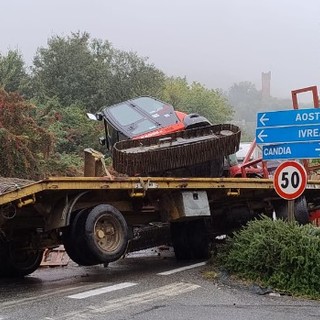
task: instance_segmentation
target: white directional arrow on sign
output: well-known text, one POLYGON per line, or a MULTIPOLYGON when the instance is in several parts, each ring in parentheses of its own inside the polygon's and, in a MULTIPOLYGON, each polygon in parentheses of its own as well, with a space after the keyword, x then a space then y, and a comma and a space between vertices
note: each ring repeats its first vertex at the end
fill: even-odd
POLYGON ((266 113, 264 113, 264 115, 263 113, 259 119, 260 123, 264 126, 267 125, 264 123, 270 120, 270 119, 266 117, 266 113))
POLYGON ((264 142, 264 139, 262 138, 266 138, 269 136, 267 134, 263 134, 264 132, 264 130, 261 130, 257 137, 259 138, 257 139, 261 140, 258 142, 264 142))

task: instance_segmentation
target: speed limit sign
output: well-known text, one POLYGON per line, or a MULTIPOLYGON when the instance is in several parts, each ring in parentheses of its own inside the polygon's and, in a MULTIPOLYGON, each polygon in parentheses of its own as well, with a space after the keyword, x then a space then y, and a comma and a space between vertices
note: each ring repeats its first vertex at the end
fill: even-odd
POLYGON ((292 200, 298 198, 304 192, 307 182, 307 174, 305 169, 303 165, 295 161, 287 161, 280 164, 277 168, 274 175, 274 182, 273 180, 274 187, 279 196, 287 200, 292 200))

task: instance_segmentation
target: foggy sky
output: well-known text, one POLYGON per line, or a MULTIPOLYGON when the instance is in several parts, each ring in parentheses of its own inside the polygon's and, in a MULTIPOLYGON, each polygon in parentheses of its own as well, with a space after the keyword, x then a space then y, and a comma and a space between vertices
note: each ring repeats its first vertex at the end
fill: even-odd
POLYGON ((228 89, 234 83, 245 81, 253 82, 259 91, 261 87, 261 72, 271 71, 271 95, 281 98, 290 97, 290 90, 313 85, 320 85, 320 4, 319 0, 144 0, 27 0, 1 0, 0 54, 5 54, 8 49, 19 49, 29 66, 38 46, 46 46, 48 38, 54 35, 68 36, 71 32, 88 31, 92 37, 110 41, 114 47, 127 51, 136 51, 140 56, 148 57, 150 62, 170 76, 186 76, 189 81, 198 81, 210 88, 228 89))

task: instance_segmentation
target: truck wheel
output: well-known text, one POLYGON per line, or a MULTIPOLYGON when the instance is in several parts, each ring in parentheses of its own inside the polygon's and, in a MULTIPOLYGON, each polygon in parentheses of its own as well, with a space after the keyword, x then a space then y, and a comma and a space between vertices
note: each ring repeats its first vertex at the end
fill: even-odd
POLYGON ((24 249, 24 250, 14 246, 13 244, 9 244, 8 251, 6 267, 4 272, 5 276, 14 277, 22 277, 32 273, 37 270, 41 263, 43 255, 43 250, 34 250, 30 249, 28 250, 24 249))
MULTIPOLYGON (((295 198, 294 208, 294 212, 295 218, 298 223, 303 225, 309 223, 309 214, 306 199, 304 196, 302 196, 296 199, 295 198)), ((277 219, 278 218, 283 219, 287 219, 288 217, 287 201, 282 200, 284 201, 277 201, 273 204, 277 219)))
POLYGON ((0 278, 5 277, 7 274, 7 253, 5 249, 5 245, 1 242, 0 243, 0 278))
POLYGON ((187 222, 183 221, 184 222, 172 222, 170 227, 171 231, 171 237, 174 250, 175 254, 177 260, 185 260, 192 259, 191 250, 189 244, 187 222))
POLYGON ((62 240, 66 251, 70 258, 75 262, 80 265, 85 266, 89 266, 101 263, 99 260, 94 257, 85 244, 83 244, 84 230, 84 225, 87 217, 87 213, 88 209, 83 209, 78 212, 74 213, 69 226, 63 230, 62 236, 62 240))
POLYGON ((198 220, 190 221, 189 230, 189 239, 192 239, 191 243, 193 258, 196 259, 207 259, 209 258, 210 250, 209 251, 210 246, 209 239, 205 222, 202 218, 198 220))
POLYGON ((179 222, 175 222, 171 224, 171 235, 174 249, 177 260, 200 259, 207 259, 209 256, 209 239, 207 235, 206 227, 204 219, 198 219, 196 220, 179 222))
POLYGON ((88 247, 92 254, 103 263, 111 262, 119 259, 125 252, 128 241, 128 229, 127 224, 122 214, 117 209, 110 205, 102 204, 93 208, 89 213, 85 223, 85 239, 88 247))
POLYGON ((308 223, 310 222, 309 217, 309 213, 306 199, 303 195, 295 200, 295 217, 298 222, 303 225, 308 223))

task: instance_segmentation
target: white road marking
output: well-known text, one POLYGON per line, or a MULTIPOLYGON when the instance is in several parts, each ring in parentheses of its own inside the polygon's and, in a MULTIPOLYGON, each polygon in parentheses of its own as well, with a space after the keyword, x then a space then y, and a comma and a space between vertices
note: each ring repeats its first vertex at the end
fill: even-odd
POLYGON ((43 292, 39 292, 39 295, 20 299, 17 299, 13 301, 0 302, 0 309, 2 310, 14 307, 15 309, 17 305, 21 306, 26 304, 33 303, 43 300, 43 298, 48 297, 46 298, 53 296, 60 294, 61 294, 80 289, 84 290, 87 289, 91 288, 94 286, 95 288, 102 283, 96 283, 94 284, 77 286, 63 289, 52 289, 48 291, 43 292))
POLYGON ((167 271, 158 273, 157 275, 169 275, 179 272, 187 270, 198 267, 206 265, 206 262, 202 262, 200 263, 199 263, 183 267, 174 269, 167 271))
POLYGON ((134 306, 151 302, 157 300, 161 300, 184 293, 195 290, 201 286, 189 283, 178 282, 180 283, 174 283, 158 288, 120 298, 107 301, 103 307, 97 308, 92 308, 92 313, 102 313, 114 311, 122 309, 127 307, 134 306))
POLYGON ((99 314, 103 314, 114 311, 123 310, 126 308, 148 303, 155 301, 164 300, 177 295, 185 293, 190 292, 201 287, 201 286, 194 284, 181 282, 177 282, 169 285, 164 286, 139 293, 133 294, 116 299, 106 300, 101 307, 89 306, 81 310, 63 314, 63 315, 53 318, 56 320, 69 319, 67 320, 88 319, 92 319, 95 315, 99 314))
POLYGON ((124 283, 120 283, 118 284, 100 288, 91 290, 68 296, 68 298, 77 299, 82 299, 110 292, 126 288, 137 285, 137 283, 125 282, 124 283))

